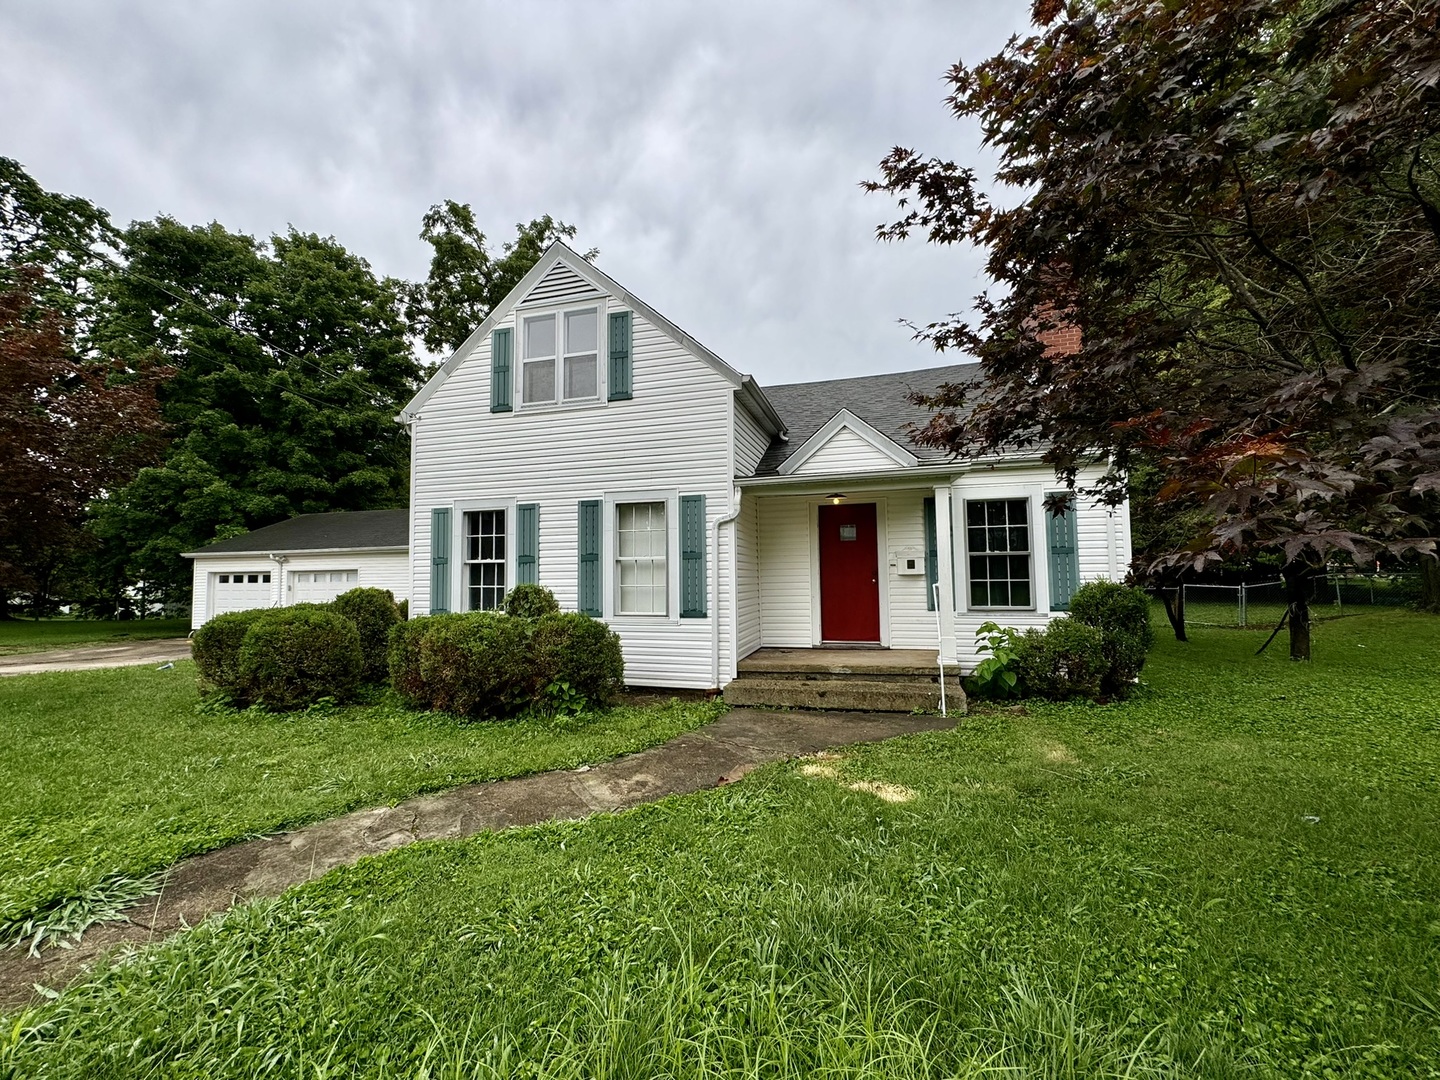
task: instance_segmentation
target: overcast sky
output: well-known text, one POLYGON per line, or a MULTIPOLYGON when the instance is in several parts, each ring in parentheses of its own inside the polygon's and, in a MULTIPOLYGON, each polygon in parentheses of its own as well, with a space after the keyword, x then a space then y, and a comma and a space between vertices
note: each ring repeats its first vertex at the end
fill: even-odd
POLYGON ((445 197, 469 203, 492 240, 508 239, 515 223, 548 212, 578 227, 577 247, 599 247, 601 268, 763 385, 953 363, 915 341, 898 320, 926 321, 962 309, 985 284, 976 252, 910 242, 881 246, 873 228, 893 213, 893 203, 857 188, 895 143, 988 168, 975 128, 947 115, 942 76, 952 62, 985 58, 1024 25, 1029 0, 852 3, 847 0, 608 3, 311 2, 149 3, 6 0, 0 16, 0 153, 18 159, 43 186, 91 198, 123 222, 167 213, 189 224, 212 221, 262 237, 288 226, 333 235, 383 273, 416 280, 426 273, 430 249, 417 236, 423 211, 445 197))

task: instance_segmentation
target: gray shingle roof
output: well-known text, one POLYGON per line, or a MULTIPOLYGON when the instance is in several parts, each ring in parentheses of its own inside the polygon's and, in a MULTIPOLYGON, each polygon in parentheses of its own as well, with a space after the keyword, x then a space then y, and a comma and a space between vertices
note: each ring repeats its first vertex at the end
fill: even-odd
POLYGON ((408 509, 338 512, 301 515, 251 532, 206 546, 192 553, 198 555, 261 552, 293 552, 311 550, 346 549, 409 548, 408 509))
POLYGON ((973 362, 906 372, 767 387, 763 391, 789 429, 789 442, 774 441, 756 468, 755 476, 776 475, 780 465, 842 409, 846 409, 915 455, 921 464, 941 464, 948 459, 943 451, 910 442, 908 427, 924 425, 930 414, 907 401, 908 393, 933 391, 943 384, 974 381, 980 374, 979 364, 973 362))

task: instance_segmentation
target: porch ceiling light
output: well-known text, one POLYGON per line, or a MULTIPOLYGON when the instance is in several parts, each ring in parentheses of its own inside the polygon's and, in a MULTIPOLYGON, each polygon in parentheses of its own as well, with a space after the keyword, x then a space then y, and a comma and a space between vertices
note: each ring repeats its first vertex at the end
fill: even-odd
POLYGON ((834 505, 838 505, 847 497, 842 493, 836 492, 826 496, 827 499, 834 505))

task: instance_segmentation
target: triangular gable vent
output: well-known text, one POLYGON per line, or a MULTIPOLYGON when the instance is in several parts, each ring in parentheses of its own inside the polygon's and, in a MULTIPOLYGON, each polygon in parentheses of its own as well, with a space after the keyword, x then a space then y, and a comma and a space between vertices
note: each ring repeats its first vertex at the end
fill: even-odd
POLYGON ((916 465, 919 461, 912 453, 846 409, 842 409, 779 466, 778 472, 783 475, 828 474, 885 470, 916 465))
POLYGON ((556 304, 595 297, 600 293, 593 284, 573 270, 563 262, 557 262, 519 303, 523 305, 556 304))

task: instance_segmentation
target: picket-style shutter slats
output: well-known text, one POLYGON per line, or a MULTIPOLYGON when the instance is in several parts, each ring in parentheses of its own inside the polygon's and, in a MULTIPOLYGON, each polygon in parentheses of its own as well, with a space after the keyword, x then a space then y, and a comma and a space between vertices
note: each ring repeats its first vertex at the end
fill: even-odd
POLYGON ((578 542, 579 553, 578 574, 578 608, 581 613, 599 618, 602 614, 601 597, 601 565, 600 561, 602 504, 600 500, 586 500, 579 503, 578 516, 578 542))
POLYGON ((681 604, 680 617, 685 618, 704 618, 707 614, 705 495, 685 495, 680 498, 681 584, 681 604))
POLYGON ((1076 514, 1072 495, 1069 507, 1064 514, 1057 516, 1045 511, 1049 559, 1050 609, 1054 611, 1069 611, 1071 597, 1079 586, 1078 548, 1076 526, 1076 514))
POLYGON ((431 520, 431 550, 430 613, 449 612, 450 586, 451 508, 433 508, 431 520))
POLYGON ((632 315, 630 311, 612 312, 609 317, 609 344, 608 401, 632 400, 632 315))
POLYGON ((936 601, 936 592, 935 587, 938 582, 938 572, 939 566, 936 509, 936 501, 934 497, 928 497, 923 500, 924 513, 926 590, 927 610, 935 611, 936 601))
POLYGON ((492 331, 491 359, 491 413, 512 412, 512 380, 513 332, 511 328, 500 328, 492 331))
POLYGON ((521 504, 516 506, 516 584, 538 584, 538 504, 521 504))

